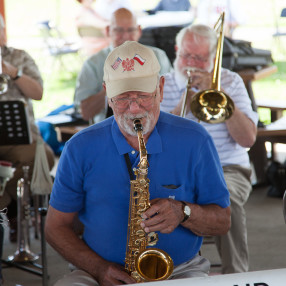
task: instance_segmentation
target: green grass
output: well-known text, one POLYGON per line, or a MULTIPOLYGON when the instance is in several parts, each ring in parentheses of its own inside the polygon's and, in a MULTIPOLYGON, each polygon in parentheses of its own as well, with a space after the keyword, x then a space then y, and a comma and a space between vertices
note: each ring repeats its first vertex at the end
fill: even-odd
POLYGON ((64 77, 51 79, 53 78, 45 76, 44 79, 45 84, 44 87, 44 93, 42 101, 33 101, 35 116, 37 119, 46 115, 51 111, 62 105, 66 104, 67 105, 72 104, 73 100, 75 85, 76 79, 76 75, 71 76, 66 78, 64 77))
MULTIPOLYGON (((270 99, 274 101, 284 100, 286 92, 286 61, 278 61, 274 64, 278 67, 278 72, 264 79, 257 81, 253 81, 253 91, 256 98, 261 99, 270 99)), ((260 108, 258 109, 260 120, 266 124, 268 124, 271 122, 270 113, 270 109, 260 108)))
POLYGON ((51 111, 62 105, 68 105, 73 103, 74 94, 77 75, 82 65, 83 61, 76 55, 66 55, 64 59, 65 66, 67 66, 72 69, 69 72, 65 67, 60 65, 59 60, 49 61, 39 61, 39 68, 40 68, 44 83, 44 90, 43 99, 40 101, 33 101, 35 117, 40 118, 46 115, 51 111), (71 68, 69 63, 73 62, 73 67, 71 68))

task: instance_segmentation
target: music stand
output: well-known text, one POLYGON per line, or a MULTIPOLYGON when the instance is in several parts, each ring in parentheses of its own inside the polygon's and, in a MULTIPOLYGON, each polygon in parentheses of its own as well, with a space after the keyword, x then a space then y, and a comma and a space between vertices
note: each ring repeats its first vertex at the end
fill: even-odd
MULTIPOLYGON (((27 103, 21 100, 8 100, 6 101, 0 101, 0 146, 9 145, 32 144, 32 139, 31 132, 29 122, 29 116, 27 103)), ((43 208, 40 209, 41 221, 41 231, 42 233, 41 238, 42 260, 42 265, 32 262, 22 264, 21 262, 15 262, 3 259, 2 258, 2 262, 11 267, 11 266, 37 275, 42 276, 42 280, 43 286, 47 285, 48 274, 47 274, 46 251, 46 246, 44 236, 44 218, 46 214, 46 210, 43 208), (36 269, 42 269, 39 271, 36 269)))
POLYGON ((9 100, 5 101, 0 101, 0 145, 12 145, 27 144, 31 144, 32 140, 29 122, 28 119, 28 106, 24 101, 20 100, 9 100))

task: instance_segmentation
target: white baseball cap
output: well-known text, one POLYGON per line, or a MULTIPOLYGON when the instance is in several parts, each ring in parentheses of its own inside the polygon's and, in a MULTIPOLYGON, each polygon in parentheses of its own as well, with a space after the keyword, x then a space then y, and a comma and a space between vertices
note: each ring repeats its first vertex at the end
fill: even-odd
POLYGON ((152 49, 134 41, 127 41, 113 50, 108 56, 104 65, 104 81, 106 85, 107 98, 111 98, 128 91, 138 91, 151 93, 156 89, 157 81, 160 69, 160 65, 152 49))

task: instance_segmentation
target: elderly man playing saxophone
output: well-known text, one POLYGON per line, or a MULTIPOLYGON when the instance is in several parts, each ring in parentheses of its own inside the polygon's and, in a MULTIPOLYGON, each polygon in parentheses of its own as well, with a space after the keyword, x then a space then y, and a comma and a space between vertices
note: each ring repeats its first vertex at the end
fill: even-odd
MULTIPOLYGON (((114 116, 80 131, 67 142, 61 156, 52 193, 46 221, 46 237, 49 243, 65 258, 77 268, 55 284, 58 285, 102 285, 115 285, 136 283, 134 279, 124 268, 127 234, 129 220, 130 181, 133 186, 133 169, 142 164, 149 169, 148 173, 150 201, 151 206, 140 214, 138 234, 156 232, 158 236, 156 248, 166 252, 173 261, 174 269, 169 279, 203 276, 208 275, 210 264, 208 260, 199 255, 203 235, 221 235, 227 233, 230 226, 229 194, 227 190, 218 156, 211 138, 204 128, 194 122, 160 111, 160 103, 163 98, 164 77, 159 76, 160 66, 153 50, 134 41, 129 41, 111 51, 105 62, 104 69, 104 85, 108 98, 108 103, 113 110, 114 116), (141 150, 142 142, 134 129, 134 122, 137 118, 143 126, 143 137, 148 155, 141 150), (73 222, 76 214, 84 225, 83 239, 79 238, 73 231, 73 222), (142 161, 141 155, 148 158, 148 165, 142 161)), ((136 173, 136 183, 141 183, 143 176, 136 173)), ((138 225, 137 219, 134 224, 138 225)))
MULTIPOLYGON (((234 111, 231 117, 224 122, 216 124, 212 124, 208 122, 200 122, 206 129, 212 137, 216 146, 224 172, 225 179, 230 193, 231 207, 232 212, 231 217, 231 230, 225 235, 216 237, 217 247, 222 260, 222 273, 243 272, 249 270, 246 218, 244 207, 252 188, 250 177, 251 173, 249 160, 247 149, 254 144, 256 137, 256 127, 258 119, 258 115, 252 109, 250 100, 243 82, 239 75, 226 69, 221 68, 221 86, 225 93, 231 98, 234 103, 234 111)), ((164 98, 161 106, 161 110, 179 115, 181 112, 183 99, 182 95, 186 89, 187 70, 191 70, 191 85, 193 90, 188 93, 188 97, 186 101, 186 118, 196 121, 199 121, 193 114, 190 109, 190 103, 191 99, 197 92, 210 89, 211 87, 217 44, 217 37, 214 30, 204 25, 192 25, 181 30, 176 38, 176 58, 174 64, 174 71, 165 75, 164 98)))

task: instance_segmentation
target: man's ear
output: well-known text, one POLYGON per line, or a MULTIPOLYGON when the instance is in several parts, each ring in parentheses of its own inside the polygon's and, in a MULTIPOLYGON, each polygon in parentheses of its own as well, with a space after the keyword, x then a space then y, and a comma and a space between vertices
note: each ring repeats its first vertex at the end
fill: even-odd
POLYGON ((108 97, 108 101, 107 102, 110 108, 113 110, 113 106, 110 104, 112 103, 110 99, 108 97))
POLYGON ((164 101, 163 100, 163 92, 164 88, 165 78, 166 77, 162 76, 161 75, 159 84, 160 90, 160 102, 164 101))
POLYGON ((138 25, 138 29, 139 39, 142 35, 142 29, 140 25, 138 25))
POLYGON ((178 50, 178 46, 176 45, 174 46, 176 53, 178 50))
MULTIPOLYGON (((106 92, 106 85, 104 81, 102 84, 103 88, 105 90, 105 94, 107 97, 106 92)), ((111 101, 108 97, 107 99, 108 104, 112 109, 111 102, 111 101)))

